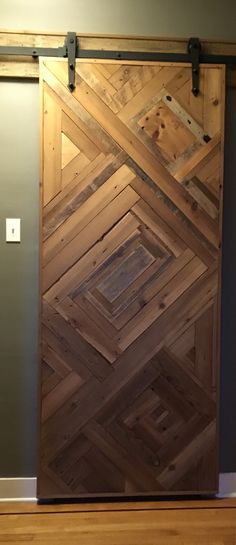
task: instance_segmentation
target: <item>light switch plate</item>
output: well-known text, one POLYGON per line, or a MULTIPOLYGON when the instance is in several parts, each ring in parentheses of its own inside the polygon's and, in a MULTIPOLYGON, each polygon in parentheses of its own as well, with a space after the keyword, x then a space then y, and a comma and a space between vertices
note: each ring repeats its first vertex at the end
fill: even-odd
POLYGON ((21 240, 21 219, 19 218, 6 218, 6 242, 20 242, 21 240))

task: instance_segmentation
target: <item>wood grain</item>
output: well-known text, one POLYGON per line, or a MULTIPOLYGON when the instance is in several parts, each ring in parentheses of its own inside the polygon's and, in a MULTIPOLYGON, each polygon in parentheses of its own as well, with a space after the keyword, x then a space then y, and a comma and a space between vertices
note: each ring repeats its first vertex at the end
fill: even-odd
MULTIPOLYGON (((101 50, 130 51, 186 53, 189 38, 176 38, 156 37, 101 35, 77 33, 80 49, 97 50, 101 50)), ((32 48, 39 47, 63 47, 66 35, 64 32, 54 32, 46 31, 42 32, 36 31, 0 30, 0 45, 7 46, 28 46, 32 48)), ((39 65, 37 59, 25 59, 25 57, 1 57, 0 66, 0 76, 7 77, 33 78, 38 80, 39 76, 39 65)), ((202 50, 205 54, 224 55, 236 55, 236 43, 227 41, 201 40, 202 50)), ((229 66, 227 73, 227 85, 230 87, 236 87, 236 72, 235 67, 229 66)), ((101 70, 105 73, 108 69, 103 66, 108 63, 111 76, 116 71, 109 61, 105 60, 101 70)), ((92 58, 89 62, 94 62, 92 58)), ((190 102, 192 98, 190 94, 190 102)))
POLYGON ((218 408, 219 320, 219 283, 221 208, 223 118, 224 102, 224 69, 217 66, 205 67, 201 71, 207 93, 191 100, 191 68, 181 65, 122 63, 77 63, 76 75, 77 85, 73 95, 67 90, 67 62, 50 60, 42 62, 41 75, 47 108, 44 117, 43 153, 45 166, 43 180, 46 198, 43 210, 42 285, 42 364, 39 497, 131 496, 140 494, 213 493, 217 491, 218 408), (59 179, 54 157, 60 165, 59 179))
POLYGON ((0 510, 0 542, 10 544, 36 542, 53 545, 59 542, 63 545, 80 543, 91 545, 95 543, 111 545, 129 545, 147 543, 147 545, 171 545, 196 545, 200 538, 203 545, 234 545, 236 528, 236 508, 234 500, 188 501, 180 502, 142 502, 94 504, 77 504, 48 506, 38 506, 33 503, 2 503, 0 510))

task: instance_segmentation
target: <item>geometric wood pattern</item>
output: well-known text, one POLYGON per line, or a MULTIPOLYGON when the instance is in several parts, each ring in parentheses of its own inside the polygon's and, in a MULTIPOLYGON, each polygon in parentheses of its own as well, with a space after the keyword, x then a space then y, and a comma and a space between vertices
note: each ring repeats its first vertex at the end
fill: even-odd
POLYGON ((113 61, 77 61, 75 90, 72 95, 67 88, 67 61, 46 60, 41 63, 43 106, 42 333, 40 460, 37 495, 41 498, 204 492, 214 492, 218 489, 219 305, 219 294, 223 156, 224 68, 216 65, 201 67, 200 96, 194 97, 191 92, 191 67, 182 65, 113 61))

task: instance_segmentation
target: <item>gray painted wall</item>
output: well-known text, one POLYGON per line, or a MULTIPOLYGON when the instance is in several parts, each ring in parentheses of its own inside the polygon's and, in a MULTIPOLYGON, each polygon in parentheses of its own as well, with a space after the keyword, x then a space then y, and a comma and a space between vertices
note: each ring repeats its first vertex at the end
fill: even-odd
POLYGON ((33 3, 29 0, 0 0, 0 24, 2 28, 27 29, 41 29, 55 31, 72 31, 94 33, 119 34, 134 34, 150 36, 167 36, 182 37, 195 35, 201 37, 234 40, 235 34, 236 4, 234 0, 178 0, 39 0, 33 3))
POLYGON ((37 83, 4 82, 0 81, 0 423, 1 437, 0 460, 0 476, 30 476, 35 473, 36 435, 36 391, 37 345, 38 295, 38 166, 39 104, 37 83), (5 243, 5 221, 7 217, 22 217, 22 243, 5 243))
MULTIPOLYGON (((36 413, 38 288, 38 85, 34 83, 0 82, 0 421, 1 437, 0 476, 34 476, 36 472, 36 413), (4 243, 5 217, 22 217, 22 243, 18 245, 4 243)), ((236 40, 235 22, 236 16, 236 5, 234 1, 192 0, 115 0, 41 0, 34 4, 28 0, 0 0, 0 26, 6 29, 36 29, 58 31, 74 30, 80 32, 115 34, 132 34, 152 36, 187 37, 194 35, 207 38, 236 40)), ((230 90, 227 95, 226 120, 226 139, 223 274, 222 335, 221 442, 221 472, 236 471, 236 428, 235 424, 236 410, 236 349, 234 327, 236 320, 236 258, 234 249, 236 234, 236 153, 236 90, 230 90)))

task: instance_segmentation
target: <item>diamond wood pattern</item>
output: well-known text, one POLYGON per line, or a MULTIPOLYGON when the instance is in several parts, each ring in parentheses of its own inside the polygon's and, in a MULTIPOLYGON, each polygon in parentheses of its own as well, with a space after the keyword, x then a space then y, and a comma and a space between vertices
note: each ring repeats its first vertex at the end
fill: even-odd
POLYGON ((200 96, 196 98, 191 94, 191 68, 183 65, 95 62, 78 61, 76 71, 76 88, 72 95, 67 88, 67 62, 48 60, 41 63, 43 105, 42 340, 40 459, 38 494, 39 498, 111 495, 160 494, 216 491, 218 486, 218 377, 219 355, 219 286, 222 186, 224 90, 224 68, 219 66, 203 67, 201 71, 200 96))

